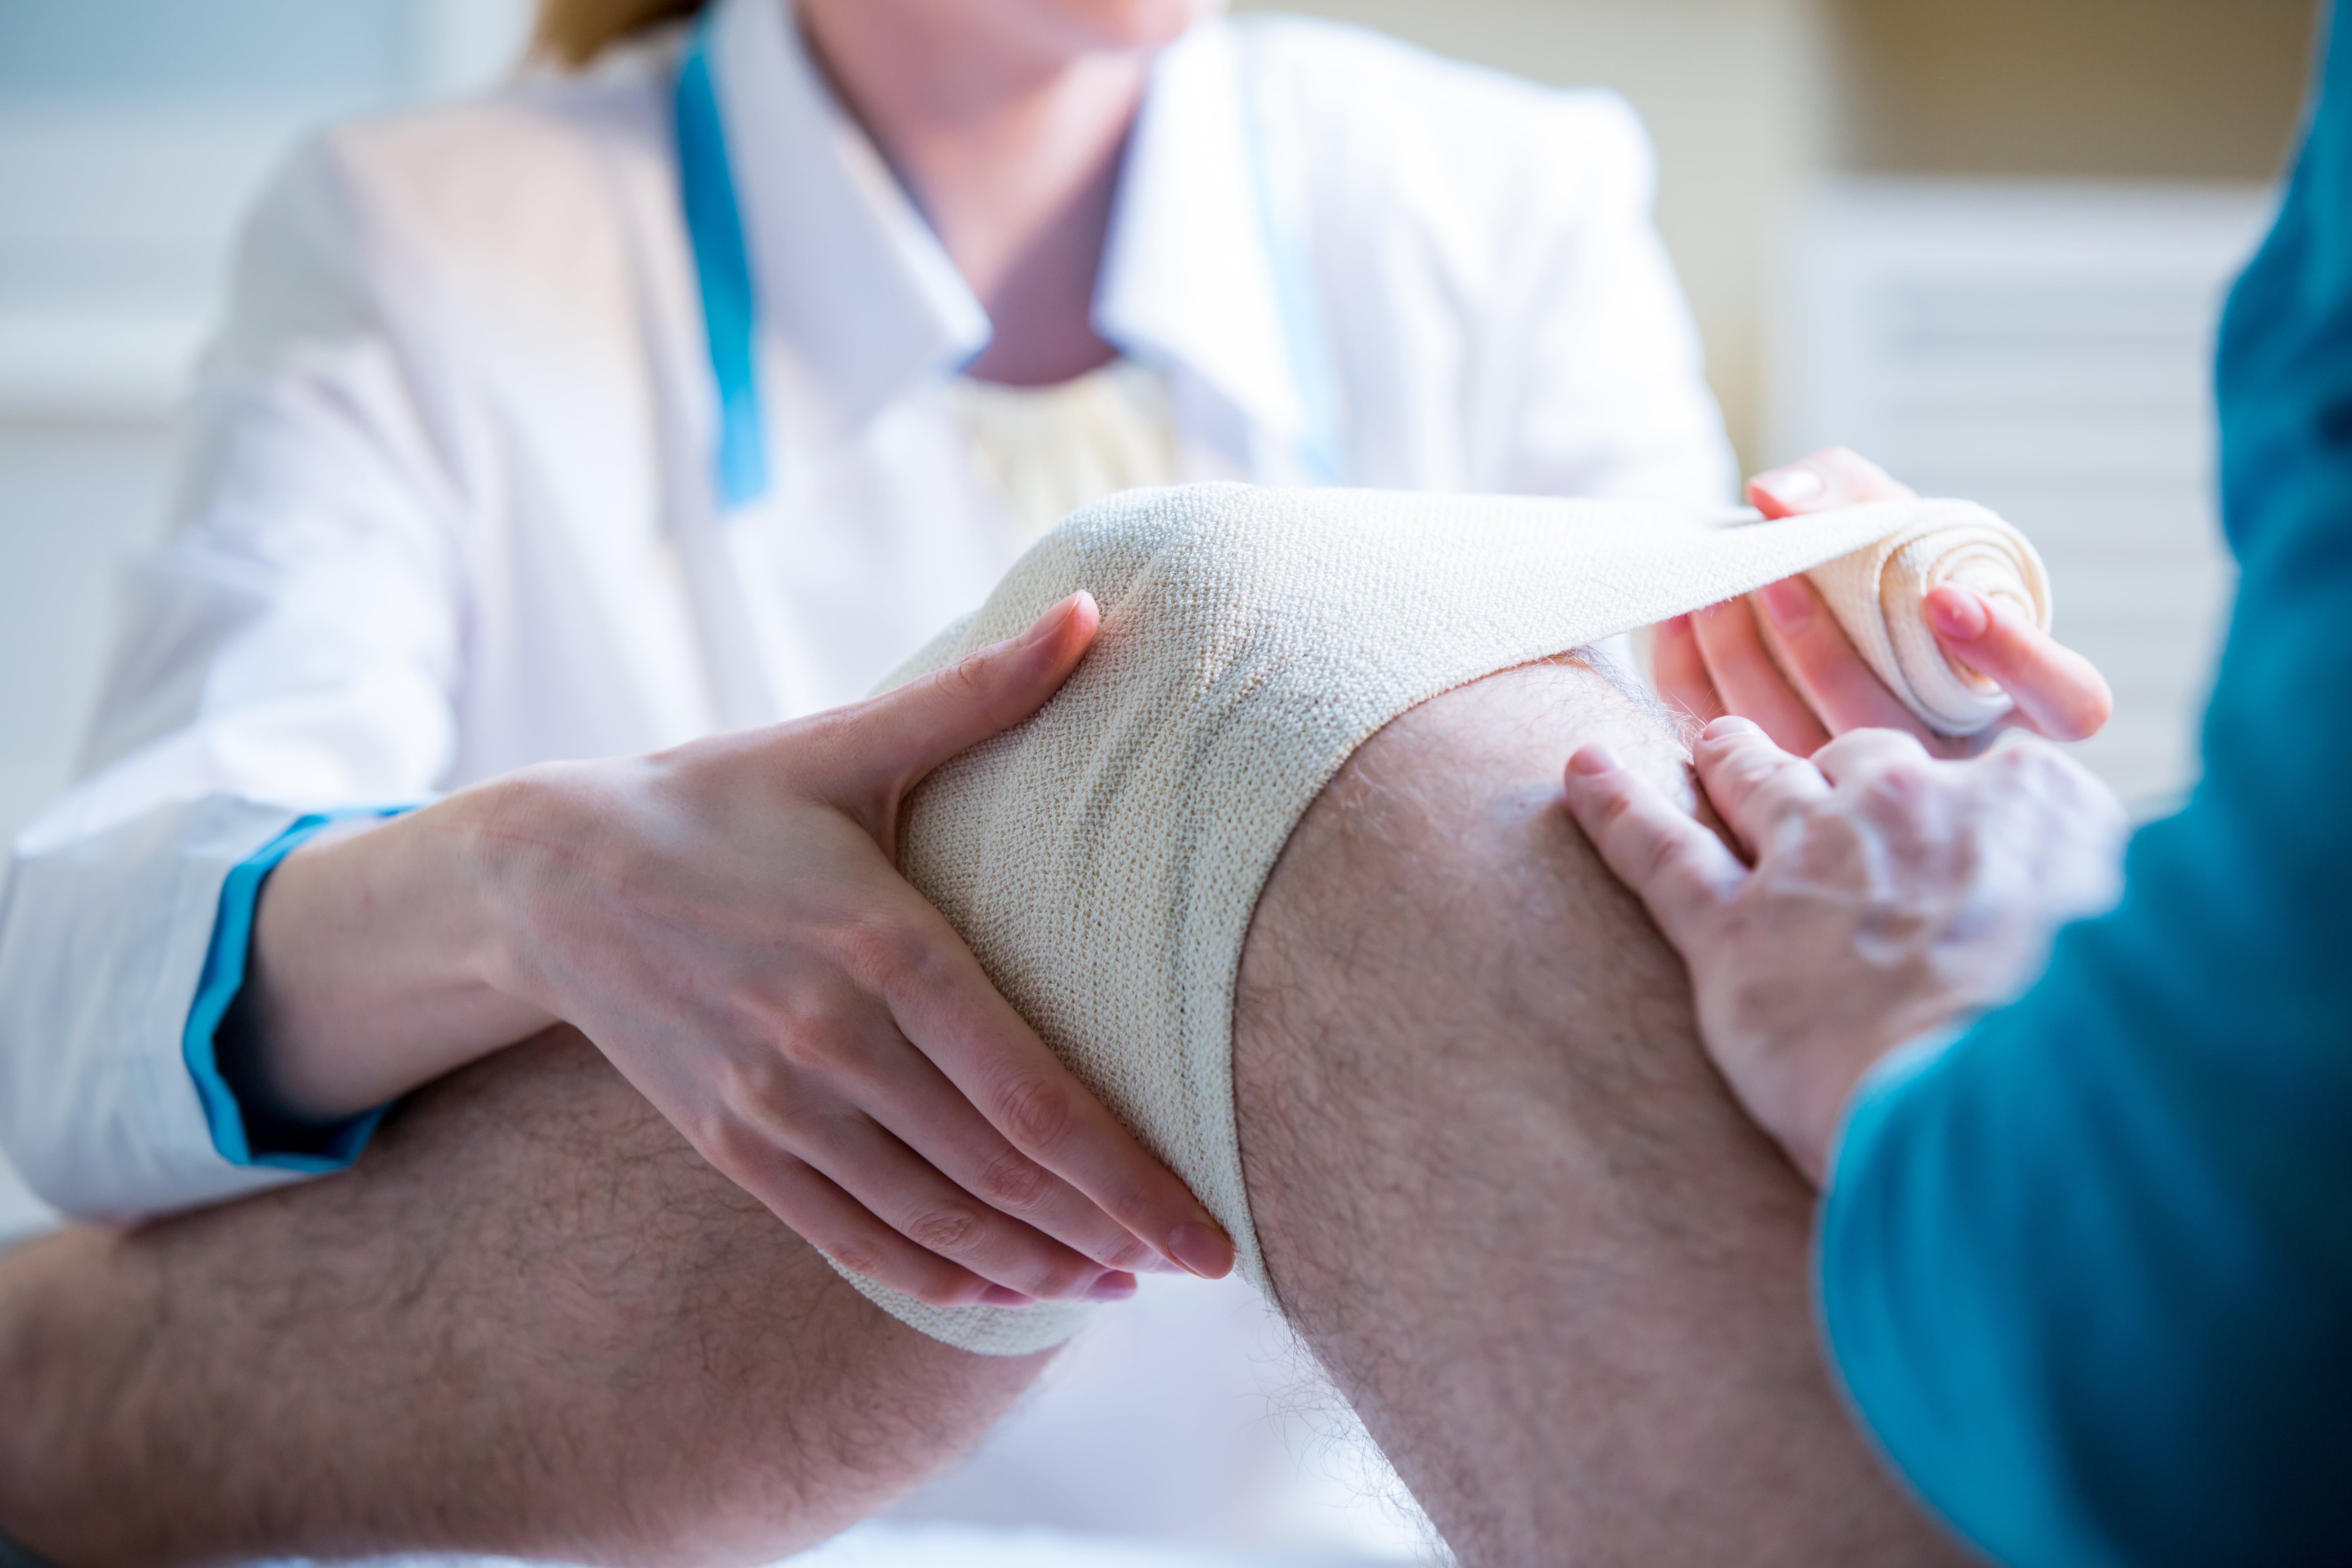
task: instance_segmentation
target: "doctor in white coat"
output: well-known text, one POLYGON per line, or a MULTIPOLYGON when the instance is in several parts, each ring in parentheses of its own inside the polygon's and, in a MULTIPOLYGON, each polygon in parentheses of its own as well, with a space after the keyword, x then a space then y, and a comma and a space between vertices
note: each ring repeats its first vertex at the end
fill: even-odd
POLYGON ((1034 710, 1084 651, 1096 612, 1081 595, 977 668, 874 700, 858 700, 1066 510, 1118 487, 1203 479, 1606 496, 1719 507, 1735 477, 1690 321, 1649 216, 1652 161, 1635 117, 1607 92, 1546 90, 1328 24, 1219 18, 1210 0, 677 0, 597 5, 547 0, 541 69, 487 100, 334 128, 294 157, 254 216, 193 409, 194 445, 165 542, 131 572, 123 632, 75 786, 16 839, 0 916, 0 1143, 28 1185, 67 1216, 122 1220, 208 1204, 345 1166, 401 1094, 561 1019, 577 1025, 710 1161, 836 1259, 938 1302, 1130 1294, 1139 1269, 1223 1275, 1232 1251, 1205 1212, 1056 1066, 888 860, 895 802, 929 767, 1034 710))
MULTIPOLYGON (((1543 90, 1325 24, 1221 21, 1203 0, 719 1, 694 24, 614 37, 577 70, 538 74, 488 100, 331 130, 294 158, 254 216, 194 408, 194 447, 165 544, 131 572, 123 633, 76 786, 18 838, 0 922, 0 1140, 31 1186, 68 1215, 125 1218, 220 1200, 348 1162, 378 1105, 557 1016, 579 1024, 703 1149, 805 1235, 928 1295, 1100 1289, 1102 1276, 1009 1219, 950 1265, 891 1232, 915 1154, 961 1186, 1023 1137, 1016 1104, 930 1110, 982 1080, 1055 1081, 946 933, 907 910, 882 859, 818 863, 788 796, 884 792, 1014 716, 881 703, 807 728, 804 718, 854 700, 992 581, 1062 511, 1118 486, 1205 479, 1606 495, 1720 506, 1734 477, 1689 319, 1649 218, 1651 162, 1634 116, 1612 95, 1543 90), (839 1030, 867 1052, 903 1033, 916 1047, 856 1088, 761 1067, 784 1032, 839 1030), (917 945, 931 992, 888 994, 818 939, 867 911, 917 945), (845 1098, 871 1118, 856 1144, 824 1142, 845 1098), (667 900, 699 900, 698 938, 680 940, 667 900), (719 731, 740 749, 643 760, 719 731)), ((1223 1271, 1221 1237, 1187 1258, 1174 1232, 1208 1217, 1105 1121, 1081 1123, 1046 1162, 1076 1187, 1045 1230, 1085 1251, 1223 1271), (1078 1193, 1142 1190, 1109 1224, 1078 1193)), ((1082 604, 997 702, 1041 701, 1089 629, 1082 604)), ((548 30, 575 54, 598 42, 555 5, 548 30)))

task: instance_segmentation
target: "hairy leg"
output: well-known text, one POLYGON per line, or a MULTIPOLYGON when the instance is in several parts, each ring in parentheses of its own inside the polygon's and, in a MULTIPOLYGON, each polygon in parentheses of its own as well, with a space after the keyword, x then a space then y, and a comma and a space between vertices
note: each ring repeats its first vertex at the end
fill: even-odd
POLYGON ((711 1171, 578 1036, 559 1029, 431 1088, 404 1107, 352 1173, 122 1234, 70 1230, 0 1258, 0 1526, 67 1568, 439 1548, 660 1565, 772 1561, 854 1522, 940 1466, 985 1431, 1047 1359, 979 1358, 925 1339, 876 1310, 754 1201, 711 1171))
POLYGON ((1564 759, 1590 740, 1679 781, 1681 749, 1631 699, 1580 665, 1544 665, 1494 677, 1408 712, 1357 752, 1295 832, 1259 904, 1241 969, 1234 1066, 1244 1165, 1255 1222, 1285 1310, 1465 1563, 1809 1564, 1958 1561, 1880 1472, 1836 1405, 1812 1332, 1806 1279, 1810 1194, 1773 1148, 1740 1115, 1700 1051, 1680 963, 1592 853, 1559 804, 1564 759))

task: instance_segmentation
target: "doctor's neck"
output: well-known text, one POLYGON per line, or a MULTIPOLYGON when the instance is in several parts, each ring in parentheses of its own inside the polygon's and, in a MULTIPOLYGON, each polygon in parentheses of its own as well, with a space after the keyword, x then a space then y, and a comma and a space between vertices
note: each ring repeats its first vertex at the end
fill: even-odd
POLYGON ((968 374, 1015 384, 1051 384, 1100 366, 1116 353, 1092 329, 1089 311, 1125 142, 1142 101, 1152 54, 1211 6, 1202 0, 800 0, 799 16, 814 52, 839 94, 895 169, 992 319, 995 337, 968 374))

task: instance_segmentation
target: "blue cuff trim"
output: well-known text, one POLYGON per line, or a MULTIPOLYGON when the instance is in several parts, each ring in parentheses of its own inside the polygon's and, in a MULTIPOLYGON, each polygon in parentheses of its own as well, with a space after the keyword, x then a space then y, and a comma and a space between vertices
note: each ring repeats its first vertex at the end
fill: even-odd
POLYGON ((184 1035, 184 1058, 202 1105, 215 1151, 231 1164, 321 1174, 347 1168, 356 1159, 391 1107, 385 1105, 352 1119, 326 1134, 320 1152, 257 1152, 251 1147, 244 1109, 219 1070, 216 1057, 216 1034, 244 983, 256 910, 264 882, 282 859, 331 825, 355 817, 391 817, 414 806, 346 808, 301 817, 228 873, 222 888, 215 927, 184 1035))

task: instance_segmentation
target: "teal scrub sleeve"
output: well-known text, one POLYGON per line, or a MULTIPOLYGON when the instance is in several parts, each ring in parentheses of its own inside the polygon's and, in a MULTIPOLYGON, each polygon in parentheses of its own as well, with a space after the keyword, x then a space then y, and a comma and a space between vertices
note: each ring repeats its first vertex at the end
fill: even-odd
POLYGON ((2183 811, 2134 837, 2119 907, 2061 932, 2044 976, 2019 1001, 1867 1082, 1850 1107, 1818 1235, 1818 1291, 1825 1334, 1852 1405, 1922 1500, 1995 1560, 2026 1568, 2352 1563, 2352 46, 2331 51, 2307 138, 2276 228, 2234 291, 2224 320, 2219 376, 2224 525, 2242 572, 2238 604, 2202 733, 2204 775, 2183 811))

